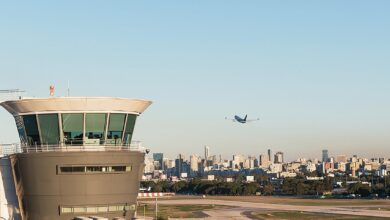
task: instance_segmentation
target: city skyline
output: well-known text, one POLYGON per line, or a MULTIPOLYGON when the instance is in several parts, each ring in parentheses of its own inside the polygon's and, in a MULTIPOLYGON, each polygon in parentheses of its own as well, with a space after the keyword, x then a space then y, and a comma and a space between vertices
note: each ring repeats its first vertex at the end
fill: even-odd
MULTIPOLYGON (((326 149, 322 150, 322 160, 315 158, 297 158, 291 161, 284 161, 284 152, 277 152, 273 155, 268 148, 268 155, 262 154, 258 156, 249 155, 235 154, 230 158, 224 158, 214 155, 208 156, 206 153, 203 157, 193 154, 188 157, 184 154, 180 154, 175 158, 170 158, 166 157, 156 160, 154 153, 153 158, 149 157, 145 158, 145 167, 143 179, 146 180, 157 179, 174 181, 197 177, 212 177, 206 179, 214 181, 214 175, 221 176, 226 176, 238 174, 264 174, 278 178, 292 177, 295 178, 298 174, 302 175, 307 179, 322 179, 326 176, 331 177, 342 176, 346 177, 358 178, 366 176, 379 176, 383 177, 387 176, 390 169, 390 159, 382 157, 372 158, 367 158, 356 155, 329 155, 326 149), (269 160, 270 156, 274 159, 269 160), (161 169, 162 165, 165 168, 161 169)), ((205 145, 205 152, 210 149, 205 145)))
POLYGON ((175 155, 168 155, 163 152, 152 152, 148 155, 146 155, 146 158, 154 159, 156 154, 160 155, 164 155, 163 159, 175 159, 180 157, 186 160, 191 161, 191 157, 195 156, 199 159, 206 159, 210 160, 215 157, 218 161, 225 160, 234 160, 234 157, 237 156, 247 158, 255 157, 261 164, 261 158, 264 157, 266 163, 289 163, 299 161, 303 159, 307 160, 320 161, 327 161, 331 159, 331 158, 335 161, 344 160, 339 158, 350 158, 354 157, 365 158, 369 160, 373 159, 384 158, 384 160, 390 159, 390 157, 380 156, 373 156, 369 157, 352 153, 339 153, 329 152, 328 149, 321 149, 320 156, 310 157, 306 157, 302 156, 290 159, 285 159, 286 152, 288 156, 288 152, 277 151, 275 152, 271 149, 267 149, 266 151, 253 154, 243 154, 238 151, 232 155, 224 156, 219 152, 213 152, 210 146, 205 145, 203 149, 205 150, 204 154, 194 153, 187 153, 179 152, 175 155), (208 156, 206 158, 206 151, 208 156))
MULTIPOLYGON (((382 0, 376 3, 348 1, 306 2, 302 1, 286 2, 264 2, 250 1, 245 4, 226 1, 203 1, 195 3, 175 1, 171 2, 138 3, 121 1, 112 3, 102 1, 88 2, 69 1, 61 2, 38 1, 33 3, 18 4, 13 2, 0 2, 0 89, 17 88, 28 91, 23 95, 33 97, 49 97, 49 85, 55 85, 55 96, 66 96, 69 82, 70 96, 89 96, 138 97, 154 101, 153 106, 145 112, 149 116, 138 119, 134 139, 141 141, 154 152, 162 152, 169 157, 179 153, 204 155, 204 145, 210 146, 210 152, 221 152, 223 158, 236 153, 257 156, 270 148, 273 152, 282 151, 286 161, 300 157, 321 157, 321 149, 328 149, 331 154, 360 155, 366 157, 390 157, 389 115, 390 69, 387 61, 389 56, 390 18, 387 9, 390 3, 382 0), (238 124, 224 119, 236 115, 261 119, 250 124, 238 124)), ((0 143, 19 142, 13 119, 4 110, 0 110, 0 143)))

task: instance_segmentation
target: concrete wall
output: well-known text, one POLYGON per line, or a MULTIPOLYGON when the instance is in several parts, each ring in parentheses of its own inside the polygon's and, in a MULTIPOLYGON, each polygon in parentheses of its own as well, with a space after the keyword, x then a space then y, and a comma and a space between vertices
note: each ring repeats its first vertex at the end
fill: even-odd
MULTIPOLYGON (((115 151, 109 152, 102 152, 50 152, 38 153, 18 154, 11 156, 15 177, 17 184, 16 188, 20 203, 24 212, 25 219, 32 220, 67 220, 72 219, 76 216, 87 216, 96 215, 112 219, 115 217, 123 217, 124 211, 106 213, 66 214, 60 214, 60 206, 93 206, 111 204, 126 204, 131 205, 136 204, 136 200, 139 189, 139 183, 144 165, 144 154, 139 152, 121 151, 115 151), (115 173, 65 174, 58 173, 58 165, 87 165, 95 165, 131 164, 132 172, 115 173)), ((126 213, 126 219, 131 219, 133 212, 130 211, 126 213)))
POLYGON ((0 183, 0 219, 11 220, 19 220, 22 218, 19 214, 19 209, 18 200, 16 195, 15 188, 10 161, 9 157, 2 157, 0 160, 0 176, 1 174, 0 183))

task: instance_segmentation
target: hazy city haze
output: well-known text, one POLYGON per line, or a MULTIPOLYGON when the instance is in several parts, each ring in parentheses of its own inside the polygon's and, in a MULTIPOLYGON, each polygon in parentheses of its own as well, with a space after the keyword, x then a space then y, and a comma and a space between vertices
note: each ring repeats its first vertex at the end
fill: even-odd
MULTIPOLYGON (((178 153, 203 155, 204 144, 210 146, 210 153, 229 157, 235 153, 257 156, 270 148, 274 151, 284 151, 286 160, 302 157, 321 157, 321 149, 328 149, 330 155, 340 154, 390 157, 390 98, 390 43, 390 18, 388 1, 363 2, 351 1, 329 1, 323 2, 301 1, 286 2, 278 1, 267 2, 257 1, 198 1, 194 2, 172 1, 167 2, 89 1, 36 1, 23 3, 9 2, 0 3, 0 89, 19 88, 27 91, 26 96, 45 97, 49 95, 49 87, 52 83, 56 88, 55 96, 65 96, 69 80, 71 96, 108 96, 151 99, 154 103, 137 122, 134 139, 141 140, 155 152, 161 152, 170 157, 175 157, 178 153), (224 118, 236 115, 261 119, 250 124, 234 123, 224 118)), ((0 112, 0 143, 18 142, 17 133, 12 117, 3 108, 0 112)))

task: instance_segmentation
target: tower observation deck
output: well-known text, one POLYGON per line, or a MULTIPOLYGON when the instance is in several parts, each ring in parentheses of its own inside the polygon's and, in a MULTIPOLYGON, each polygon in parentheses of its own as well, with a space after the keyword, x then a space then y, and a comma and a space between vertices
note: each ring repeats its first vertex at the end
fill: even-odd
POLYGON ((13 214, 24 220, 68 220, 91 216, 99 216, 109 219, 131 219, 133 216, 140 179, 144 165, 145 152, 139 150, 131 144, 136 119, 152 102, 144 100, 102 97, 52 97, 48 98, 28 98, 2 102, 0 105, 13 115, 20 139, 21 153, 14 154, 9 156, 18 204, 18 213, 13 214))

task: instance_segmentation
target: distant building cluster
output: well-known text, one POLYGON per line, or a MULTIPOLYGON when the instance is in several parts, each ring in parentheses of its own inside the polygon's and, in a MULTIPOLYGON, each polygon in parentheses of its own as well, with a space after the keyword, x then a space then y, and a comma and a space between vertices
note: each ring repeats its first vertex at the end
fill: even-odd
POLYGON ((354 155, 350 157, 343 155, 330 156, 327 149, 322 150, 322 160, 301 158, 291 162, 285 162, 284 153, 279 151, 274 154, 271 149, 267 150, 266 154, 261 154, 258 156, 247 156, 239 154, 233 155, 231 160, 221 158, 221 156, 211 155, 209 146, 204 146, 204 157, 194 154, 187 157, 183 154, 179 154, 176 159, 172 159, 164 158, 163 153, 154 153, 152 158, 146 158, 143 180, 160 179, 165 179, 178 180, 196 177, 217 176, 229 176, 240 173, 247 175, 254 174, 267 174, 276 178, 295 177, 297 174, 304 175, 308 178, 330 176, 330 177, 339 176, 344 176, 357 177, 364 175, 386 176, 390 171, 390 159, 385 161, 385 158, 374 158, 368 159, 354 155))

